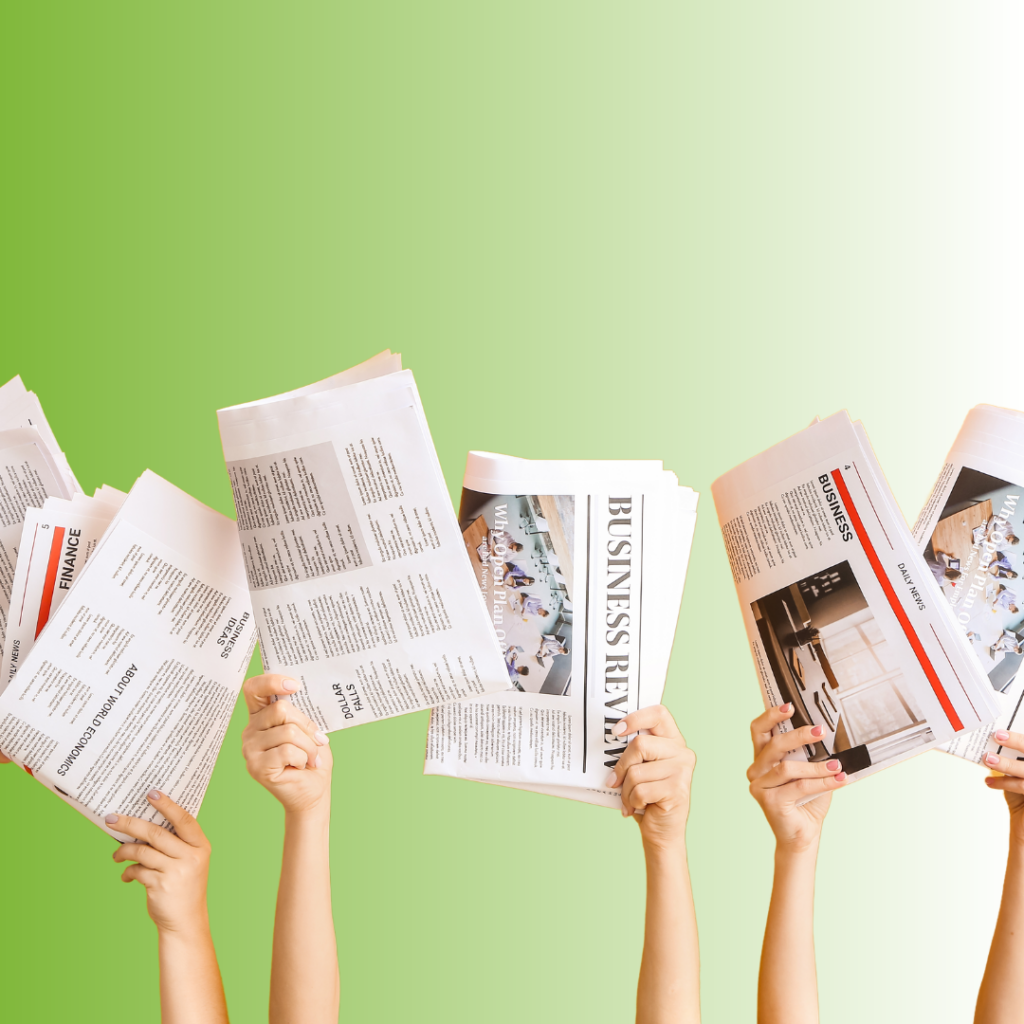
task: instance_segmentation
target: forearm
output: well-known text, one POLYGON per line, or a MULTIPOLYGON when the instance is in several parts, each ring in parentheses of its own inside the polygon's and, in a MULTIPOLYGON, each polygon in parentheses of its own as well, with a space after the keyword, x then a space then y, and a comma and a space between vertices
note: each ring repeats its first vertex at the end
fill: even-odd
POLYGON ((700 1019, 698 935, 685 846, 671 849, 646 848, 647 890, 644 947, 637 992, 637 1024, 697 1024, 700 1019))
POLYGON ((817 852, 816 845, 797 854, 776 850, 774 882, 761 957, 758 991, 758 1024, 815 1024, 819 1021, 813 927, 814 878, 817 852))
POLYGON ((159 931, 160 995, 162 1024, 227 1024, 228 1016, 221 978, 208 922, 204 919, 193 932, 159 931))
POLYGON ((331 905, 329 859, 329 811, 286 815, 285 842, 275 921, 269 1019, 272 1024, 337 1024, 340 988, 336 943, 331 905))
POLYGON ((1019 1022, 1024 1004, 1024 846, 1011 841, 1000 909, 996 924, 989 956, 978 997, 974 1024, 1015 1024, 1019 1022))

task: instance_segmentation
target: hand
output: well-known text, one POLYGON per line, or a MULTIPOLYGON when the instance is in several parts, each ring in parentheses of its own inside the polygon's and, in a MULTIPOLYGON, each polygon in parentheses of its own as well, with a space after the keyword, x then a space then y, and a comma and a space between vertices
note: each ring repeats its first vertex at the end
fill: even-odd
POLYGON ((830 806, 831 792, 845 785, 847 778, 840 762, 835 759, 824 762, 805 762, 797 760, 783 760, 786 754, 816 741, 821 736, 822 726, 807 726, 773 736, 773 728, 793 715, 793 705, 788 704, 768 710, 751 723, 754 761, 747 771, 751 794, 760 805, 776 838, 778 848, 800 853, 817 843, 824 818, 830 806), (815 796, 808 803, 799 802, 815 796))
POLYGON ((639 810, 645 812, 637 817, 644 844, 660 847, 668 847, 684 843, 689 808, 691 779, 697 757, 688 747, 668 709, 660 704, 641 709, 626 716, 613 729, 614 735, 623 736, 646 729, 650 734, 634 736, 605 784, 610 788, 622 787, 622 814, 629 817, 639 810))
POLYGON ((327 738, 310 719, 286 699, 272 701, 273 696, 284 696, 296 692, 300 684, 285 676, 270 674, 250 678, 244 683, 243 691, 250 714, 250 722, 243 734, 242 749, 250 775, 273 794, 289 812, 302 812, 320 808, 329 808, 331 775, 333 763, 327 738))
POLYGON ((190 814, 164 794, 152 789, 146 798, 175 828, 177 836, 154 823, 113 813, 106 815, 106 823, 113 829, 145 842, 123 844, 112 854, 115 862, 135 861, 120 875, 123 882, 139 881, 146 888, 148 913, 160 931, 186 933, 208 929, 206 894, 210 854, 210 845, 198 823, 190 814))
MULTIPOLYGON (((985 783, 990 789, 1003 791, 1009 809, 1011 841, 1024 846, 1024 761, 989 753, 982 759, 985 766, 1002 773, 1002 777, 996 776, 985 777, 985 783)), ((1004 747, 1016 752, 1024 752, 1024 734, 1002 730, 998 730, 993 734, 995 740, 1004 747)))

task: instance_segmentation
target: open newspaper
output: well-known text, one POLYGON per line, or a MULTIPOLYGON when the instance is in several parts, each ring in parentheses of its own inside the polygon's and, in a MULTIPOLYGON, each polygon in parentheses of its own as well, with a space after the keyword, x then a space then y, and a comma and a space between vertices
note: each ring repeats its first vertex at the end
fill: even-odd
POLYGON ((59 447, 36 395, 26 389, 17 375, 0 388, 0 647, 4 641, 8 612, 25 515, 28 508, 41 507, 48 497, 68 498, 80 489, 64 454, 59 447))
POLYGON ((993 730, 1019 728, 1024 676, 1020 669, 1024 656, 1024 553, 1020 537, 1024 534, 1024 413, 981 404, 969 412, 913 532, 930 570, 972 646, 1000 709, 996 723, 956 736, 945 748, 951 753, 979 762, 987 752, 1002 753, 1002 747, 992 739, 993 730))
POLYGON ((508 677, 463 545, 412 374, 401 368, 400 356, 385 352, 358 366, 306 388, 218 412, 223 449, 237 512, 237 527, 266 669, 300 679, 304 688, 290 699, 326 732, 509 688, 508 677))
POLYGON ((784 729, 813 725, 824 727, 821 739, 791 755, 804 760, 838 759, 853 781, 994 720, 998 711, 992 692, 947 602, 936 599, 930 573, 892 497, 862 427, 842 412, 816 423, 718 478, 712 490, 766 706, 792 702, 796 710, 784 729))
POLYGON ((494 783, 610 806, 619 806, 618 792, 605 788, 605 780, 629 740, 612 735, 613 726, 629 712, 661 701, 696 518, 697 495, 655 461, 571 462, 525 460, 481 452, 469 452, 459 515, 466 554, 500 645, 514 691, 446 705, 432 711, 424 772, 494 783))
POLYGON ((129 838, 111 830, 102 819, 111 811, 166 823, 144 798, 147 791, 156 787, 194 814, 198 812, 255 643, 255 629, 233 522, 148 471, 138 479, 60 604, 49 611, 48 621, 0 697, 0 750, 95 824, 120 840, 129 838))
POLYGON ((85 564, 98 546, 103 535, 127 495, 104 484, 92 497, 77 493, 69 500, 47 497, 42 508, 29 508, 26 512, 15 575, 6 636, 3 645, 3 667, 0 673, 0 694, 5 689, 51 616, 64 600, 85 564))

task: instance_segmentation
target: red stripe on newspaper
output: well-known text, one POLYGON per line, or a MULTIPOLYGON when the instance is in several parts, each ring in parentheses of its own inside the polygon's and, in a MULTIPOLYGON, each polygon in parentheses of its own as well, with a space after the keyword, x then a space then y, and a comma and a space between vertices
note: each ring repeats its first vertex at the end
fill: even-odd
POLYGON ((55 527, 41 600, 35 635, 37 637, 48 621, 59 562, 62 550, 62 544, 65 531, 63 527, 55 527))
POLYGON ((832 475, 849 517, 878 580, 940 704, 954 730, 960 732, 964 727, 945 691, 920 641, 887 576, 864 527, 863 523, 854 505, 840 470, 834 469, 832 475))

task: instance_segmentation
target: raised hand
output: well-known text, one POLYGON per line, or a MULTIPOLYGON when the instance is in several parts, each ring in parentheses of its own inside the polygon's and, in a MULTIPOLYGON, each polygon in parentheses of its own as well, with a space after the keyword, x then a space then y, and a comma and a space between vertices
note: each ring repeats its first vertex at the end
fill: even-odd
POLYGON ((772 729, 793 715, 793 705, 787 704, 766 711, 750 724, 755 759, 747 771, 750 792, 760 805, 780 847, 799 851, 817 843, 824 818, 829 808, 832 792, 846 784, 847 777, 837 758, 824 762, 808 762, 784 759, 787 754, 820 738, 822 727, 807 726, 773 736, 772 729))
MULTIPOLYGON (((1011 841, 1024 846, 1024 761, 1011 757, 988 753, 984 759, 984 765, 1002 775, 985 777, 985 783, 990 789, 1003 791, 1009 810, 1011 841)), ((993 735, 998 743, 1013 754, 1024 756, 1024 734, 998 729, 993 735)))
POLYGON ((286 699, 300 687, 296 681, 281 675, 269 674, 250 678, 244 683, 243 692, 250 715, 250 721, 243 733, 242 748, 249 774, 273 794, 288 811, 303 812, 329 801, 332 761, 328 739, 308 717, 286 699))

